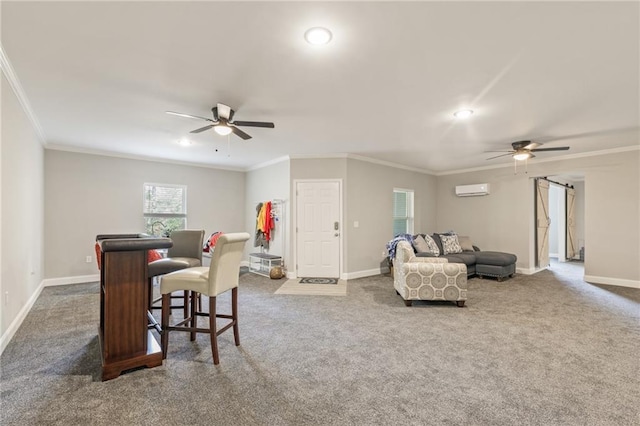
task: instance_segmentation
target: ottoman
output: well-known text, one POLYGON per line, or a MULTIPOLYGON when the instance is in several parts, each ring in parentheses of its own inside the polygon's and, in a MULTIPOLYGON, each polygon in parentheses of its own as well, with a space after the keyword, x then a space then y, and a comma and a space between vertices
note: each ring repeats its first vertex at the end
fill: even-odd
POLYGON ((476 257, 476 268, 475 272, 481 279, 485 276, 494 277, 501 282, 503 278, 513 276, 517 259, 517 255, 501 252, 483 251, 479 251, 474 253, 476 257))

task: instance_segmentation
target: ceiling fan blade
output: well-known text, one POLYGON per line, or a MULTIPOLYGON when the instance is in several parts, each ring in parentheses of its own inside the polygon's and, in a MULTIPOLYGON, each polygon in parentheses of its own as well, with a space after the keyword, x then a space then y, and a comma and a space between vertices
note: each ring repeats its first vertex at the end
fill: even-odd
POLYGON ((224 119, 230 120, 231 110, 229 106, 219 103, 217 105, 217 110, 219 117, 226 118, 224 119))
POLYGON ((561 151, 568 150, 571 148, 567 146, 563 147, 547 148, 541 148, 531 149, 530 151, 534 152, 551 151, 561 151))
POLYGON ((496 158, 505 157, 503 156, 508 156, 512 155, 512 152, 508 152, 510 153, 503 154, 496 156, 485 159, 487 160, 491 160, 496 158))
POLYGON ((176 112, 170 111, 166 111, 167 114, 174 115, 182 117, 197 119, 199 119, 207 121, 214 122, 212 119, 198 116, 187 114, 176 112))
POLYGON ((217 107, 213 107, 212 110, 213 116, 215 121, 219 121, 219 118, 218 111, 217 107))
POLYGON ((233 133, 245 140, 251 139, 252 137, 238 128, 234 126, 230 126, 231 129, 233 133))
POLYGON ((516 151, 511 150, 499 150, 497 151, 482 151, 485 153, 497 153, 495 152, 512 153, 516 151))
POLYGON ((267 128, 273 128, 275 127, 274 123, 270 122, 265 122, 245 121, 236 121, 231 124, 233 124, 237 126, 258 127, 267 128))
POLYGON ((204 131, 208 130, 214 127, 215 126, 213 123, 212 125, 208 125, 198 129, 192 131, 189 133, 200 133, 204 131))

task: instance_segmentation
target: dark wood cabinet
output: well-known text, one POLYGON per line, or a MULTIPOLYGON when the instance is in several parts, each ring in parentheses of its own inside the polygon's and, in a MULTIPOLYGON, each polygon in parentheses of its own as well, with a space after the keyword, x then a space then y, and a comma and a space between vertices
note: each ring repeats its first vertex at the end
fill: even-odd
POLYGON ((97 240, 101 248, 100 297, 100 315, 99 336, 102 358, 102 381, 118 377, 124 371, 140 367, 153 367, 162 365, 162 355, 160 346, 148 327, 147 306, 148 308, 149 289, 147 283, 147 250, 172 247, 171 239, 165 238, 153 238, 135 234, 119 234, 115 235, 98 235, 97 240))

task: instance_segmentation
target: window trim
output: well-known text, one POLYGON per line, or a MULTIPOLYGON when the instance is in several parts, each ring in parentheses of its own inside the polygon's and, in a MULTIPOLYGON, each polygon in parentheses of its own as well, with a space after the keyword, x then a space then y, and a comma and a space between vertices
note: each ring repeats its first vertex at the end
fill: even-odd
POLYGON ((403 188, 395 188, 394 186, 393 191, 394 198, 392 202, 392 222, 400 219, 406 221, 406 234, 414 234, 415 214, 415 192, 413 189, 403 188), (395 193, 405 193, 407 196, 407 217, 396 217, 395 212, 395 193))

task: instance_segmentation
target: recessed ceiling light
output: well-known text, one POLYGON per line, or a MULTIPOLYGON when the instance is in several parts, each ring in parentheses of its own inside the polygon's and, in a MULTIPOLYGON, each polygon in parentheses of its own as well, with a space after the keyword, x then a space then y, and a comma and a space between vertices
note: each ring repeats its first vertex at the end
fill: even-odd
POLYGON ((306 41, 311 44, 316 45, 323 45, 329 43, 332 37, 332 33, 328 29, 321 27, 313 27, 306 31, 304 35, 306 41))
POLYGON ((465 110, 460 110, 455 112, 454 115, 456 118, 460 119, 464 119, 468 118, 473 114, 473 110, 467 109, 463 109, 465 110))
POLYGON ((183 146, 189 146, 191 145, 191 141, 189 139, 185 138, 181 138, 179 141, 179 144, 183 146))

